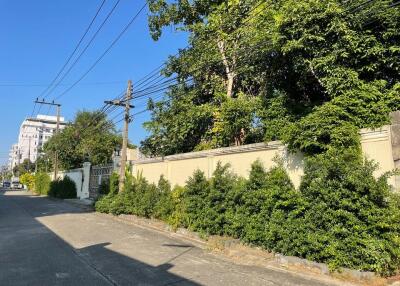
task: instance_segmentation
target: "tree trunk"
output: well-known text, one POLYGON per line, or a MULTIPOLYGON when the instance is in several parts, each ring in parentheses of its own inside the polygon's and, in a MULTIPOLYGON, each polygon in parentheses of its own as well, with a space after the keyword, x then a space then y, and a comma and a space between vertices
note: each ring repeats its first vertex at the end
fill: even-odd
POLYGON ((219 40, 217 43, 220 52, 222 57, 222 61, 225 68, 227 79, 226 83, 227 93, 227 97, 230 98, 232 97, 233 93, 234 80, 236 76, 235 72, 233 71, 233 67, 230 66, 228 60, 226 56, 225 47, 225 43, 223 40, 219 40))

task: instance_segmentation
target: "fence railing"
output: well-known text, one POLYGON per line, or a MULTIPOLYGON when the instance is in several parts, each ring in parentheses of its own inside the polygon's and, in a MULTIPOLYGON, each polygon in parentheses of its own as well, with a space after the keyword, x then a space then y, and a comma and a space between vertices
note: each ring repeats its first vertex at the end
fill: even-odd
POLYGON ((114 164, 109 164, 93 166, 92 166, 90 171, 89 188, 89 198, 94 199, 98 198, 99 192, 99 188, 102 182, 109 179, 114 169, 114 164))

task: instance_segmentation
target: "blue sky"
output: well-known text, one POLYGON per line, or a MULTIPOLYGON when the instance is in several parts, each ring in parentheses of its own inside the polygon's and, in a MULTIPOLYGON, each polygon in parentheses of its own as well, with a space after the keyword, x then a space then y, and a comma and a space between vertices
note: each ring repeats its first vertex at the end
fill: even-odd
MULTIPOLYGON (((20 125, 24 118, 31 115, 33 108, 33 102, 53 79, 72 51, 100 5, 101 0, 38 0, 34 1, 8 0, 0 0, 0 120, 1 124, 0 157, 0 164, 6 162, 9 149, 17 139, 20 125)), ((84 109, 91 110, 101 107, 104 100, 112 99, 125 89, 127 80, 132 79, 134 83, 166 60, 169 55, 175 54, 178 49, 186 46, 187 38, 185 34, 166 29, 161 39, 155 42, 151 39, 147 24, 147 15, 149 11, 145 10, 114 47, 92 71, 74 88, 59 100, 62 105, 62 115, 71 121, 76 111, 84 109)), ((88 50, 61 85, 47 99, 52 99, 57 96, 84 73, 103 52, 144 3, 145 0, 121 0, 111 17, 88 50)), ((141 124, 148 119, 149 114, 140 114, 130 126, 130 140, 137 145, 147 135, 141 124)), ((93 33, 117 0, 107 0, 88 37, 93 33)), ((136 111, 142 110, 145 103, 142 99, 137 105, 136 111)), ((47 108, 41 110, 47 112, 47 108)))

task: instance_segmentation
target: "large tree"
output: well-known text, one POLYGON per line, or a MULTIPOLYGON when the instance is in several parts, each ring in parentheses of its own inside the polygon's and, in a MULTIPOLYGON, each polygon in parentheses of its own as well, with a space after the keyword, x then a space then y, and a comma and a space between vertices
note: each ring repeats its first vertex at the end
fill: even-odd
POLYGON ((57 134, 52 137, 44 146, 45 158, 52 158, 57 150, 59 163, 61 168, 66 169, 78 168, 82 166, 82 163, 87 161, 93 164, 100 164, 107 163, 111 161, 112 154, 116 147, 120 147, 122 140, 115 130, 114 124, 108 120, 105 114, 98 111, 91 112, 87 111, 79 111, 73 122, 57 134))
POLYGON ((375 127, 387 123, 389 112, 400 107, 400 75, 400 10, 393 0, 352 1, 332 0, 269 0, 265 1, 249 0, 204 0, 182 1, 150 0, 149 26, 154 39, 158 40, 162 35, 163 28, 173 25, 178 29, 189 33, 189 46, 170 58, 163 72, 165 76, 177 76, 179 84, 170 88, 161 102, 151 105, 153 111, 151 120, 145 124, 151 135, 143 142, 143 151, 151 155, 163 155, 200 149, 218 147, 262 140, 285 139, 291 147, 313 154, 329 149, 331 145, 353 144, 354 140, 343 141, 339 138, 354 136, 354 130, 363 127, 375 127))
POLYGON ((35 168, 35 164, 33 163, 28 159, 24 159, 23 162, 17 165, 13 168, 13 174, 18 177, 26 173, 28 173, 33 172, 35 168))

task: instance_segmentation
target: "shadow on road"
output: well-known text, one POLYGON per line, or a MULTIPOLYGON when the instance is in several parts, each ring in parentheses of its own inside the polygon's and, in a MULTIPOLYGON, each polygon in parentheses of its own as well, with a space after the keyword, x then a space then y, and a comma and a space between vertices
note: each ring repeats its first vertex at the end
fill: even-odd
MULTIPOLYGON (((200 285, 192 281, 169 272, 174 265, 170 261, 157 266, 153 266, 116 252, 108 248, 111 243, 101 243, 78 249, 73 247, 36 219, 42 216, 49 216, 63 214, 73 214, 87 212, 80 208, 61 201, 49 199, 45 197, 29 196, 20 191, 0 192, 0 285, 148 285, 200 285)), ((165 246, 187 248, 184 252, 189 251, 192 246, 188 245, 171 244, 165 246)))

